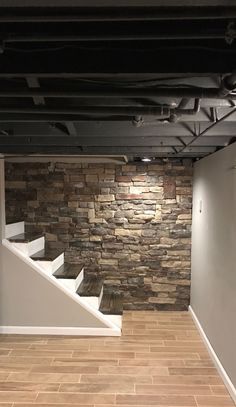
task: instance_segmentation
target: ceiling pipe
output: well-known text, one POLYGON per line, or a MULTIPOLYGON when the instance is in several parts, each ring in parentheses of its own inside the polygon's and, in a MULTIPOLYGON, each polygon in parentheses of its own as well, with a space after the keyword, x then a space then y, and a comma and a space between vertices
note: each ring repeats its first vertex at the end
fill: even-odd
POLYGON ((135 118, 139 118, 143 116, 152 116, 169 119, 171 121, 176 121, 180 115, 194 115, 198 113, 200 109, 200 99, 195 99, 194 106, 192 109, 172 108, 162 105, 156 106, 150 105, 152 106, 80 106, 73 109, 40 107, 30 108, 0 107, 0 113, 11 114, 22 114, 29 115, 33 114, 38 115, 44 114, 45 115, 61 115, 60 121, 64 121, 63 116, 66 115, 95 115, 108 116, 106 115, 115 116, 132 116, 135 118))
POLYGON ((197 114, 200 110, 200 99, 195 99, 193 109, 184 109, 184 106, 188 105, 189 99, 185 99, 183 98, 177 108, 172 110, 170 114, 169 120, 172 124, 173 123, 177 122, 182 115, 193 115, 197 114))
POLYGON ((154 106, 149 106, 81 106, 74 108, 58 108, 38 107, 32 108, 0 107, 0 113, 23 114, 46 114, 50 115, 54 114, 69 115, 108 115, 134 116, 147 115, 163 117, 169 117, 172 109, 168 107, 164 106, 154 106))
POLYGON ((127 21, 143 21, 188 20, 231 19, 236 18, 236 9, 234 6, 220 7, 205 6, 195 7, 188 7, 147 7, 138 7, 100 8, 95 9, 81 7, 77 8, 74 8, 73 13, 68 14, 68 9, 63 8, 60 13, 60 8, 56 8, 55 14, 47 15, 47 10, 41 9, 43 14, 29 14, 29 13, 22 15, 16 13, 16 9, 14 9, 15 15, 11 12, 1 12, 0 22, 18 22, 24 24, 28 22, 82 22, 127 21))
POLYGON ((225 39, 225 31, 217 33, 208 33, 206 32, 193 34, 189 33, 177 34, 166 34, 162 33, 152 34, 113 34, 103 35, 99 34, 91 35, 82 34, 74 35, 57 35, 53 34, 51 35, 35 34, 31 36, 23 35, 12 34, 8 34, 5 38, 2 39, 3 43, 22 43, 45 42, 95 42, 100 41, 104 42, 109 41, 157 41, 186 40, 219 39, 225 39))
POLYGON ((0 89, 0 98, 30 98, 35 97, 58 98, 120 98, 140 98, 157 97, 180 98, 189 99, 193 98, 204 99, 223 99, 236 100, 236 94, 230 94, 234 88, 234 84, 233 87, 230 79, 229 85, 226 79, 222 83, 221 88, 207 88, 167 87, 137 88, 129 88, 107 87, 91 89, 85 88, 74 90, 67 90, 47 89, 42 87, 39 89, 22 89, 6 90, 0 89))

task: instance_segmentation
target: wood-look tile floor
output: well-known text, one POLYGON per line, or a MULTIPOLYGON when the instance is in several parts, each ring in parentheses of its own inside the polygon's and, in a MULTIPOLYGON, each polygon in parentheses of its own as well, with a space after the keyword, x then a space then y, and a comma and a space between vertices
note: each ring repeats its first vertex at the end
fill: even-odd
POLYGON ((115 407, 147 406, 170 407, 229 407, 234 405, 210 358, 189 314, 182 312, 124 312, 123 337, 76 337, 0 335, 0 407, 24 406, 53 407, 115 407))

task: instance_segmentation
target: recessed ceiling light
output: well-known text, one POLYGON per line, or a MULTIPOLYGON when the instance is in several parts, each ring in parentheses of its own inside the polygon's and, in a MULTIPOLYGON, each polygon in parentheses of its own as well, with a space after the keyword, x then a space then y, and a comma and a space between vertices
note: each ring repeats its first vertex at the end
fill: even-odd
POLYGON ((141 161, 146 162, 150 162, 153 160, 151 158, 147 157, 143 157, 141 160, 141 161))

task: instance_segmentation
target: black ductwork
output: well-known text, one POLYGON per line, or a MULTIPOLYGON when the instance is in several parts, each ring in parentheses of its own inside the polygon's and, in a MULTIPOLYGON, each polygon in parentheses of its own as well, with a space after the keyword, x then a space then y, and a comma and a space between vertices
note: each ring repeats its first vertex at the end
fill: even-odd
POLYGON ((174 109, 167 106, 160 105, 160 106, 147 105, 141 106, 80 106, 72 109, 70 108, 67 109, 63 108, 52 108, 40 107, 30 108, 0 107, 0 113, 12 113, 16 114, 20 113, 25 114, 58 114, 65 115, 69 114, 74 115, 78 114, 91 115, 114 115, 131 116, 150 115, 164 117, 168 117, 172 114, 183 115, 181 114, 190 115, 194 115, 199 111, 200 107, 200 100, 195 98, 194 109, 186 109, 178 108, 174 109))

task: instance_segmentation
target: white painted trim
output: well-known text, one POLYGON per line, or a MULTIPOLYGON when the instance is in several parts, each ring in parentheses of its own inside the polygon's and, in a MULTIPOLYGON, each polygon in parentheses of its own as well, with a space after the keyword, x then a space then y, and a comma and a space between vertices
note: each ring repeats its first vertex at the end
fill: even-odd
POLYGON ((26 326, 0 326, 0 334, 15 334, 38 335, 65 335, 88 336, 120 336, 121 334, 117 329, 105 328, 100 328, 78 327, 48 327, 26 326))
MULTIPOLYGON (((2 244, 6 248, 13 253, 35 271, 45 278, 50 283, 57 287, 68 296, 71 298, 100 321, 107 326, 107 328, 117 331, 117 336, 122 335, 118 327, 108 319, 105 315, 91 307, 90 305, 85 303, 81 297, 75 293, 71 291, 66 287, 60 284, 57 280, 53 275, 48 275, 46 271, 39 265, 37 261, 32 260, 30 257, 26 257, 23 253, 16 248, 12 246, 10 242, 6 239, 3 239, 2 244)), ((104 329, 106 328, 101 328, 104 329)))
POLYGON ((121 329, 122 327, 122 315, 110 315, 110 314, 106 316, 116 325, 121 329))
POLYGON ((200 323, 196 315, 191 306, 189 306, 189 311, 200 334, 204 342, 211 357, 211 358, 215 365, 219 373, 235 404, 236 404, 236 389, 230 379, 228 375, 220 361, 211 344, 200 323))
POLYGON ((6 239, 13 236, 24 233, 25 229, 24 221, 20 222, 5 225, 5 237, 6 239))

